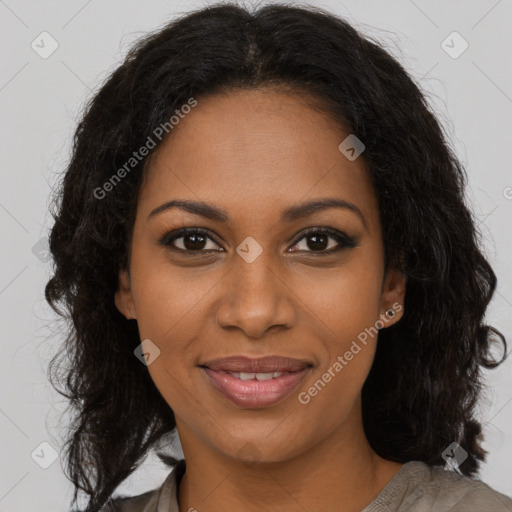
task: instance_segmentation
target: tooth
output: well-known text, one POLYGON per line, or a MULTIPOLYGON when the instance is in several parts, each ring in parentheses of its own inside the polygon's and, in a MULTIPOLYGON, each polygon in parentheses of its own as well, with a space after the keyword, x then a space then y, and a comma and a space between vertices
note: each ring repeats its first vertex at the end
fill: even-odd
POLYGON ((256 374, 257 373, 252 373, 240 372, 240 374, 239 378, 242 380, 250 380, 255 378, 256 374))
POLYGON ((255 373, 247 372, 237 372, 227 371, 230 375, 238 379, 246 381, 247 380, 252 380, 257 379, 255 380, 262 381, 269 380, 291 373, 286 371, 266 372, 253 372, 255 373))
MULTIPOLYGON (((256 373, 256 379, 259 381, 271 380, 273 377, 273 373, 271 372, 269 373, 256 373)), ((273 372, 276 373, 278 372, 273 372)))

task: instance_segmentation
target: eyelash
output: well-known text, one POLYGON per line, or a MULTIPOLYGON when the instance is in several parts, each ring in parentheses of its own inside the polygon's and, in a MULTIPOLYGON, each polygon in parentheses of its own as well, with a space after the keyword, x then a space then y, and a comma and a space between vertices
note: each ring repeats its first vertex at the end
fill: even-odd
MULTIPOLYGON (((296 245, 304 239, 313 234, 320 235, 327 235, 335 240, 338 244, 337 248, 327 250, 317 251, 310 250, 306 251, 297 250, 292 252, 306 252, 318 256, 333 254, 345 248, 356 248, 359 244, 357 239, 335 229, 326 227, 322 228, 316 227, 306 229, 294 243, 292 247, 296 245)), ((194 234, 201 235, 213 241, 215 244, 220 245, 211 234, 208 230, 197 227, 181 228, 181 229, 166 234, 160 239, 159 243, 176 252, 187 253, 190 255, 195 255, 203 253, 220 252, 226 251, 213 249, 207 250, 199 250, 195 251, 178 248, 173 245, 173 242, 187 235, 194 234)))

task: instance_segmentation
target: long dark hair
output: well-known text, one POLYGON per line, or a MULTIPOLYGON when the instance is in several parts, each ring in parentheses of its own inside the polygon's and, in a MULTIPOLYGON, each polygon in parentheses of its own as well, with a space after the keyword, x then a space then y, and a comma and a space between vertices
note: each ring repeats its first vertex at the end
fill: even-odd
MULTIPOLYGON (((75 487, 74 504, 80 488, 89 498, 87 511, 96 510, 108 501, 119 484, 139 466, 150 449, 154 449, 176 426, 173 412, 158 391, 147 370, 133 354, 140 341, 136 322, 126 320, 113 304, 120 269, 127 267, 138 196, 149 156, 126 167, 133 154, 190 99, 236 89, 283 85, 300 94, 311 93, 322 100, 329 113, 365 144, 364 158, 378 199, 387 266, 401 271, 408 277, 403 319, 391 327, 381 330, 375 360, 362 391, 364 429, 371 446, 381 457, 398 462, 419 460, 432 465, 443 464, 442 452, 451 442, 458 442, 469 455, 460 468, 465 475, 475 475, 486 454, 481 445, 481 426, 473 412, 482 387, 481 368, 494 368, 506 357, 507 342, 499 332, 482 322, 496 286, 496 278, 481 249, 477 223, 465 202, 466 175, 418 86, 394 58, 343 20, 319 8, 273 4, 253 11, 235 4, 218 4, 185 15, 137 42, 87 105, 75 133, 72 156, 55 199, 50 245, 55 270, 45 289, 46 298, 55 311, 70 321, 63 350, 51 360, 50 377, 53 386, 69 399, 74 415, 72 429, 66 442, 67 472, 75 487), (505 351, 501 361, 492 360, 490 352, 494 341, 502 341, 505 351), (112 176, 125 165, 122 179, 112 181, 112 176), (56 388, 55 379, 65 388, 56 388)), ((178 460, 162 453, 161 458, 171 466, 178 460)))

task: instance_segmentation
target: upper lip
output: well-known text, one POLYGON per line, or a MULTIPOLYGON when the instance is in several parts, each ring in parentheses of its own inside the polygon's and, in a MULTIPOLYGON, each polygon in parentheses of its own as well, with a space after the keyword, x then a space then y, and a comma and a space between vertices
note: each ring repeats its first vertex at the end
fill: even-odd
POLYGON ((200 365, 215 371, 243 372, 250 373, 260 373, 283 371, 298 371, 311 366, 313 364, 306 360, 273 355, 256 358, 252 358, 240 355, 236 355, 212 360, 205 362, 200 365))

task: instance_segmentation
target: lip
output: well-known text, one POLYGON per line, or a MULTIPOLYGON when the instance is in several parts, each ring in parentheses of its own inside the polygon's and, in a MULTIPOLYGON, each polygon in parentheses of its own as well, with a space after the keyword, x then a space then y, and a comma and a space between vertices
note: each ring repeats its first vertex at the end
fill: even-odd
POLYGON ((259 380, 242 380, 237 378, 222 370, 213 370, 204 366, 200 368, 206 375, 211 385, 234 404, 243 408, 262 408, 274 405, 289 396, 299 385, 312 368, 310 365, 303 368, 269 380, 257 381, 259 380))
POLYGON ((258 358, 253 358, 240 355, 233 356, 215 359, 205 362, 200 365, 214 371, 260 373, 283 371, 295 372, 313 366, 311 362, 303 359, 298 359, 275 355, 271 355, 258 358))

